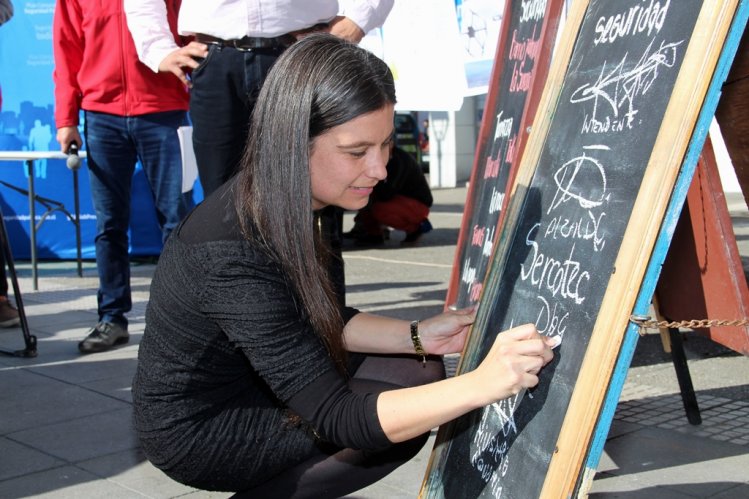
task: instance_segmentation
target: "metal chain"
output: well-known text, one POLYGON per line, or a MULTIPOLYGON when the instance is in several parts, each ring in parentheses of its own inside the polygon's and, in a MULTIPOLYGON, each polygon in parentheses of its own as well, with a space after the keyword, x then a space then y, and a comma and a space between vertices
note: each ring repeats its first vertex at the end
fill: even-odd
POLYGON ((691 329, 719 327, 726 326, 744 326, 749 324, 749 318, 730 320, 713 320, 707 319, 695 320, 673 321, 674 322, 652 320, 649 316, 642 316, 632 315, 629 319, 640 327, 640 335, 644 335, 644 329, 650 329, 673 328, 687 328, 691 329))

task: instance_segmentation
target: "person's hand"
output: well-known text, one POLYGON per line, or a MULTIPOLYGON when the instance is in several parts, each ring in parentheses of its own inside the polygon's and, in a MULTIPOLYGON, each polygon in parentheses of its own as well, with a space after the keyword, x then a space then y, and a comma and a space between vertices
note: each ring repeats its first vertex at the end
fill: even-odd
POLYGON ((66 127, 61 127, 57 129, 56 138, 61 147, 61 151, 67 155, 71 144, 75 143, 79 149, 81 148, 83 143, 78 130, 77 126, 68 126, 66 127))
POLYGON ((419 333, 424 349, 428 354, 439 355, 461 352, 467 337, 470 326, 475 321, 475 307, 454 311, 449 311, 419 322, 419 333))
POLYGON ((485 405, 507 398, 518 393, 522 390, 536 386, 538 382, 538 375, 542 368, 551 361, 553 357, 552 348, 558 344, 558 338, 552 338, 540 335, 533 324, 527 324, 503 332, 499 334, 486 357, 476 369, 468 374, 474 378, 478 384, 478 392, 486 396, 485 405))
POLYGON ((361 41, 365 34, 361 28, 349 18, 342 16, 337 16, 329 23, 328 32, 333 35, 353 43, 357 44, 361 41))
POLYGON ((184 84, 188 87, 192 85, 187 77, 187 73, 184 68, 189 68, 189 70, 194 70, 199 66, 199 62, 194 58, 205 58, 208 54, 208 48, 205 44, 193 41, 187 45, 173 51, 162 60, 158 68, 160 72, 171 72, 184 84))

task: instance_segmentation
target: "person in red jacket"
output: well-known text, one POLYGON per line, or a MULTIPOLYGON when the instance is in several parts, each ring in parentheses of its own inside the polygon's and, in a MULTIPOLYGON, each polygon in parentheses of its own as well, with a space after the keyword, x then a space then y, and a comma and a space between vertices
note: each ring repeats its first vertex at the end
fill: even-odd
MULTIPOLYGON (((186 86, 171 75, 155 73, 139 61, 132 38, 128 30, 121 0, 104 0, 94 3, 77 0, 58 0, 54 12, 53 32, 55 99, 55 117, 58 141, 63 152, 68 152, 73 144, 81 148, 83 144, 78 128, 80 110, 84 112, 84 134, 88 158, 90 186, 97 223, 95 246, 99 285, 97 296, 99 321, 79 344, 81 353, 101 352, 129 340, 127 314, 131 307, 128 228, 130 215, 131 183, 136 163, 140 161, 150 186, 164 240, 183 217, 189 207, 182 193, 182 171, 178 128, 186 124, 189 98, 186 86)), ((180 0, 168 0, 167 5, 169 26, 178 42, 176 23, 180 0)))

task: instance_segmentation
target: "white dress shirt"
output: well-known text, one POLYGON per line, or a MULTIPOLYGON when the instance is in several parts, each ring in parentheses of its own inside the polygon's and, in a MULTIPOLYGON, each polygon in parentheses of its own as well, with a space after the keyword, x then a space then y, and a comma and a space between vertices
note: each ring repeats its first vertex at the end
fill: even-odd
MULTIPOLYGON (((179 14, 178 29, 181 35, 204 34, 227 40, 238 39, 245 36, 258 37, 274 37, 329 21, 337 15, 348 17, 361 28, 364 33, 382 25, 392 7, 394 0, 183 0, 179 14)), ((123 0, 128 25, 140 59, 154 71, 158 71, 159 64, 168 54, 178 48, 168 28, 166 20, 166 7, 163 0, 123 0)))

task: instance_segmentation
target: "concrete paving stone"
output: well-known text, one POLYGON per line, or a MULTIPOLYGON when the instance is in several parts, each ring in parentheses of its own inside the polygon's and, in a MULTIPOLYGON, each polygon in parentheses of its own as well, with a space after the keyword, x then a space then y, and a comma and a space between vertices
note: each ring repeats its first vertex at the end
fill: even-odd
MULTIPOLYGON (((3 390, 3 395, 0 399, 2 406, 0 413, 0 433, 7 435, 28 430, 32 433, 44 427, 77 418, 126 409, 131 409, 129 405, 111 397, 101 395, 76 385, 62 382, 49 377, 25 372, 26 381, 16 389, 3 390)), ((0 370, 0 384, 9 386, 23 373, 0 370)))
POLYGON ((142 497, 149 497, 123 487, 107 480, 101 480, 99 477, 74 466, 65 466, 54 469, 30 474, 21 477, 0 482, 0 497, 7 499, 25 498, 32 497, 36 499, 71 499, 94 498, 121 499, 134 499, 142 497))
POLYGON ((49 318, 44 315, 54 311, 59 304, 64 304, 67 310, 96 310, 96 292, 97 286, 86 289, 72 288, 33 292, 28 294, 24 293, 24 305, 29 304, 29 312, 35 312, 34 317, 37 317, 37 307, 43 307, 38 316, 39 323, 45 323, 49 318), (33 305, 38 302, 41 305, 33 305))
POLYGON ((680 395, 670 395, 656 398, 652 397, 642 399, 620 402, 614 418, 649 426, 656 426, 660 428, 669 429, 696 436, 715 438, 719 435, 721 440, 733 440, 725 435, 737 438, 749 435, 749 404, 731 404, 730 410, 726 406, 731 400, 719 397, 710 397, 707 404, 700 404, 700 414, 702 418, 702 425, 688 425, 680 395), (729 433, 732 429, 736 433, 729 433))
POLYGON ((710 496, 710 499, 740 499, 749 498, 749 484, 745 483, 736 484, 734 487, 730 487, 720 493, 710 496))
POLYGON ((31 375, 21 367, 11 366, 4 366, 0 363, 0 406, 2 408, 3 400, 9 397, 16 397, 18 392, 23 392, 46 382, 46 378, 35 374, 31 375))
POLYGON ((608 438, 614 438, 622 436, 640 430, 641 426, 627 422, 627 421, 620 419, 615 416, 611 423, 608 434, 608 438))
POLYGON ((12 478, 64 465, 66 462, 43 453, 37 450, 4 437, 0 437, 0 482, 12 478))
POLYGON ((686 438, 678 433, 660 429, 644 428, 639 431, 628 434, 624 437, 608 438, 605 448, 612 461, 617 465, 616 469, 606 470, 609 475, 630 479, 635 475, 640 486, 648 486, 701 483, 727 483, 740 482, 746 479, 746 474, 749 469, 749 455, 744 447, 727 443, 716 442, 710 439, 686 438), (709 462, 709 466, 704 465, 709 462))
POLYGON ((594 483, 588 496, 591 499, 680 499, 700 497, 708 497, 704 496, 686 494, 683 492, 674 490, 664 486, 640 486, 636 480, 623 480, 619 477, 609 477, 611 478, 597 479, 594 483))
MULTIPOLYGON (((36 337, 37 341, 36 349, 37 357, 22 357, 0 356, 0 365, 15 366, 26 366, 63 360, 69 360, 73 354, 78 355, 77 344, 85 335, 90 323, 88 322, 77 324, 60 323, 55 330, 42 331, 30 325, 30 334, 36 337)), ((24 338, 20 330, 12 336, 6 335, 0 336, 0 348, 8 350, 17 349, 24 346, 24 338)))
POLYGON ((225 499, 231 497, 232 494, 228 494, 220 492, 202 491, 195 491, 179 496, 179 499, 225 499))
POLYGON ((27 369, 31 372, 69 383, 76 384, 88 383, 115 378, 121 378, 123 383, 129 383, 132 378, 137 360, 137 344, 118 348, 110 351, 96 354, 82 355, 78 352, 77 341, 64 341, 46 343, 44 349, 40 351, 39 356, 29 361, 27 369))
MULTIPOLYGON (((75 338, 79 339, 81 332, 93 326, 97 319, 97 315, 93 311, 77 310, 58 310, 56 311, 47 311, 42 317, 32 316, 27 312, 27 319, 32 333, 40 337, 43 335, 54 337, 67 338, 75 338)), ((65 307, 62 304, 60 308, 65 307)))
MULTIPOLYGON (((172 480, 146 460, 140 449, 129 449, 93 459, 79 462, 75 465, 81 468, 109 481, 153 499, 166 499, 174 497, 181 497, 197 490, 172 480)), ((214 493, 216 497, 229 497, 231 493, 214 493)))
POLYGON ((97 393, 118 399, 132 405, 132 388, 131 384, 137 363, 133 362, 132 365, 133 376, 119 376, 88 383, 81 383, 80 386, 97 393))
MULTIPOLYGON (((57 423, 9 434, 8 437, 49 454, 71 462, 87 460, 138 447, 138 443, 132 425, 132 408, 128 405, 127 409, 119 409, 111 411, 64 421, 57 423)), ((121 402, 111 399, 114 403, 123 404, 121 402)))
POLYGON ((730 481, 716 481, 712 482, 706 479, 702 481, 685 484, 678 484, 666 486, 670 489, 687 496, 696 497, 707 497, 712 498, 720 494, 729 494, 725 497, 731 497, 735 499, 745 498, 749 497, 749 485, 742 483, 738 478, 730 481))

